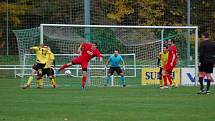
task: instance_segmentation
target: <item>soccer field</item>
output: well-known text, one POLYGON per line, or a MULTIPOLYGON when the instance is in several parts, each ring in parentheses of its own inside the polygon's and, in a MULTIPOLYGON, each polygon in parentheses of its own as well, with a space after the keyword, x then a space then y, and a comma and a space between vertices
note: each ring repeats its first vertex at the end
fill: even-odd
MULTIPOLYGON (((153 86, 131 87, 122 88, 118 87, 113 88, 93 87, 88 87, 86 90, 82 91, 78 88, 59 88, 55 89, 49 88, 40 89, 32 88, 24 90, 19 87, 19 79, 2 79, 0 81, 0 121, 167 121, 171 120, 174 121, 212 121, 215 117, 215 97, 213 93, 210 95, 197 95, 196 92, 199 88, 195 87, 184 87, 162 90, 153 86)), ((215 90, 213 86, 211 91, 215 90)))

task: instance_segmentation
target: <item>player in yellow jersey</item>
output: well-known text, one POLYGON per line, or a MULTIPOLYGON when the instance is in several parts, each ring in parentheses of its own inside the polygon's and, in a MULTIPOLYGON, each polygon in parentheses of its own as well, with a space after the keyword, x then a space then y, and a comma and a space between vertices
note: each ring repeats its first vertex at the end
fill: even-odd
MULTIPOLYGON (((54 54, 52 53, 50 48, 48 47, 47 47, 50 52, 48 52, 49 56, 49 57, 43 70, 42 71, 42 75, 47 75, 50 80, 51 84, 53 88, 56 88, 56 78, 54 74, 54 70, 52 66, 51 66, 53 63, 55 68, 54 54)), ((43 84, 43 82, 40 83, 43 84)))
POLYGON ((159 73, 160 87, 161 88, 163 88, 162 71, 167 62, 168 56, 168 50, 167 46, 164 46, 163 49, 163 51, 159 53, 158 57, 158 61, 157 64, 160 68, 159 73))
MULTIPOLYGON (((23 89, 25 89, 29 87, 30 87, 30 85, 33 79, 33 75, 36 74, 37 74, 37 86, 38 88, 43 86, 43 78, 42 80, 43 75, 49 73, 45 70, 44 72, 45 66, 47 71, 47 67, 48 68, 51 68, 51 66, 50 66, 52 63, 54 59, 53 53, 51 52, 50 48, 46 47, 48 46, 40 45, 40 46, 36 47, 38 46, 32 47, 29 49, 34 52, 35 52, 36 56, 36 64, 33 65, 32 70, 32 74, 28 79, 27 83, 23 86, 23 89)), ((53 71, 49 72, 50 74, 52 72, 53 71)), ((53 87, 55 87, 54 85, 53 87)), ((54 73, 53 74, 54 76, 54 73)))

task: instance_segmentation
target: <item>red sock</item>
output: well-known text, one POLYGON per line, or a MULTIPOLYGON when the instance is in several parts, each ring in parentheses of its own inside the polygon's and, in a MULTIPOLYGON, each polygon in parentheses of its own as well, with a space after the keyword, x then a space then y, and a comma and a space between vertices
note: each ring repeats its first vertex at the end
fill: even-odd
POLYGON ((86 81, 87 77, 85 74, 82 79, 82 87, 85 88, 86 81))
POLYGON ((64 65, 60 67, 59 71, 63 70, 65 68, 69 67, 69 65, 65 64, 64 65))
POLYGON ((167 76, 165 74, 163 77, 164 82, 164 86, 167 86, 167 76))
POLYGON ((172 79, 171 75, 168 74, 167 77, 169 81, 169 84, 172 85, 172 79))

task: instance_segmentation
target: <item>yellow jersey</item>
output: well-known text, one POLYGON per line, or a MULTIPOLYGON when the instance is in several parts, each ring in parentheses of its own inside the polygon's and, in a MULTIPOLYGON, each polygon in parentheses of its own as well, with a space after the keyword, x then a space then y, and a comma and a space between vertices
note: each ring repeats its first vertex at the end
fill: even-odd
POLYGON ((51 64, 52 64, 54 59, 55 59, 54 56, 54 54, 49 50, 51 52, 48 53, 49 55, 48 59, 46 63, 45 68, 50 68, 51 64))
POLYGON ((31 47, 30 49, 34 51, 36 55, 36 61, 37 63, 46 64, 48 62, 51 52, 51 51, 46 48, 38 47, 31 47))
POLYGON ((168 52, 164 53, 165 52, 160 52, 159 55, 158 59, 159 58, 161 60, 160 65, 162 67, 164 67, 167 62, 168 58, 168 52))

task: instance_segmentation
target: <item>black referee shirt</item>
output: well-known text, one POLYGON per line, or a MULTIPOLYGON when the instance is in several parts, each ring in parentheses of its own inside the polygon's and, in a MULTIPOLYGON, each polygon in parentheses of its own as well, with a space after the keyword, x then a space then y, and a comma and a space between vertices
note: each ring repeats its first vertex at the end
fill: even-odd
POLYGON ((210 63, 214 61, 214 58, 213 58, 215 54, 215 46, 214 42, 213 42, 209 40, 204 40, 200 42, 200 47, 199 49, 200 55, 199 59, 201 63, 210 63))

